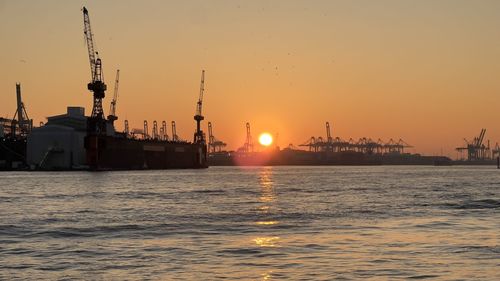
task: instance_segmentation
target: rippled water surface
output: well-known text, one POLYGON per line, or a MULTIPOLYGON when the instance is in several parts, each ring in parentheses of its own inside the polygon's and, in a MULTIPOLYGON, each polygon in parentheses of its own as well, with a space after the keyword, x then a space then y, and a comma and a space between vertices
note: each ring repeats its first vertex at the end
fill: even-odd
POLYGON ((212 167, 206 170, 148 171, 119 172, 0 173, 0 280, 80 279, 85 280, 316 280, 405 279, 463 279, 500 280, 500 171, 491 167, 377 167, 212 167))

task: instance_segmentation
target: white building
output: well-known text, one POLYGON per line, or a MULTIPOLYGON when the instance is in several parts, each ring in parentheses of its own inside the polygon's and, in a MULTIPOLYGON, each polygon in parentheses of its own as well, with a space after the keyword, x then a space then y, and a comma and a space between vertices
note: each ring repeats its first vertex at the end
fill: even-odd
POLYGON ((60 169, 64 170, 84 168, 86 164, 86 155, 84 145, 84 139, 86 134, 87 118, 84 113, 84 108, 80 107, 68 107, 66 114, 48 117, 48 122, 43 126, 38 128, 34 128, 28 136, 27 143, 27 162, 30 167, 34 169, 60 169))

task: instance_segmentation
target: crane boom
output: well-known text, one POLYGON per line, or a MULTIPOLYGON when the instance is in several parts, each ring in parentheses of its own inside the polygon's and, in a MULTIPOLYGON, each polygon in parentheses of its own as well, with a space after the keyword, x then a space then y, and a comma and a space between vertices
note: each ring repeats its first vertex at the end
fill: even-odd
POLYGON ((486 131, 486 129, 482 129, 480 135, 478 139, 477 146, 481 146, 483 142, 486 131))
POLYGON ((96 76, 95 78, 96 57, 96 53, 94 49, 94 45, 93 36, 91 29, 90 21, 88 13, 88 10, 84 7, 83 6, 84 26, 84 32, 88 49, 89 60, 90 64, 92 81, 95 81, 96 76))
POLYGON ((201 116, 203 119, 202 112, 202 106, 204 90, 204 80, 205 72, 206 71, 202 70, 200 86, 199 98, 197 103, 197 107, 196 114, 197 116, 201 116))

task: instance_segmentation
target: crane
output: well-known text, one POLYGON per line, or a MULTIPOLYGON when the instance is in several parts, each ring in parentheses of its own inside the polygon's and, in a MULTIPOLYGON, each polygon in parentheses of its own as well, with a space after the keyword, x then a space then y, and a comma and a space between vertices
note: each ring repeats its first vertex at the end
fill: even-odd
POLYGON ((128 120, 125 120, 124 123, 124 132, 126 136, 128 136, 130 132, 129 129, 129 125, 128 120))
POLYGON ((147 120, 144 120, 143 138, 145 141, 145 139, 149 139, 149 135, 148 124, 147 120))
POLYGON ((208 146, 209 152, 212 153, 221 152, 224 147, 226 147, 227 144, 215 138, 215 137, 213 134, 213 130, 212 123, 210 122, 208 122, 208 129, 209 137, 208 142, 209 140, 208 146))
POLYGON ((162 121, 162 127, 164 134, 163 136, 163 140, 168 141, 169 139, 167 130, 167 126, 166 121, 162 121))
POLYGON ((118 119, 118 118, 116 115, 116 105, 118 96, 119 80, 119 76, 120 70, 118 69, 117 68, 115 81, 114 88, 114 93, 113 98, 110 104, 110 113, 108 116, 108 120, 110 120, 112 122, 118 119))
MULTIPOLYGON (((215 150, 213 146, 214 146, 215 138, 213 135, 212 124, 211 122, 208 122, 208 126, 209 140, 209 151, 213 149, 213 150, 215 150)), ((214 152, 216 151, 214 151, 212 151, 214 152)))
POLYGON ((324 148, 328 151, 332 151, 333 153, 333 139, 331 135, 331 130, 329 122, 326 122, 326 128, 327 140, 325 145, 326 147, 324 148))
POLYGON ((468 140, 464 138, 464 139, 466 146, 464 147, 457 147, 456 150, 461 153, 465 152, 466 150, 467 154, 467 160, 469 161, 482 160, 489 158, 490 154, 490 149, 489 145, 485 146, 483 143, 486 131, 486 129, 481 129, 479 136, 473 138, 472 142, 466 141, 468 140))
POLYGON ((329 122, 326 122, 326 126, 327 140, 328 143, 332 143, 333 139, 332 140, 330 126, 329 122))
POLYGON ((250 123, 247 122, 246 125, 246 140, 244 148, 245 148, 245 152, 253 152, 253 143, 250 128, 250 123))
POLYGON ((175 121, 173 121, 171 122, 172 132, 172 141, 176 142, 180 141, 178 135, 176 133, 176 125, 175 121))
POLYGON ((95 49, 95 45, 91 28, 88 10, 83 6, 84 29, 84 33, 88 50, 89 59, 91 71, 91 82, 86 86, 93 94, 93 104, 92 113, 88 120, 88 124, 87 129, 91 132, 99 134, 106 132, 106 126, 102 104, 102 100, 105 96, 105 92, 107 87, 103 80, 102 62, 98 55, 98 53, 95 49))
POLYGON ((202 70, 200 86, 199 98, 197 103, 196 114, 193 119, 196 120, 197 126, 196 133, 195 131, 194 138, 194 143, 205 143, 205 137, 200 124, 203 119, 204 121, 204 118, 202 114, 202 106, 204 90, 204 82, 205 70, 202 70))
POLYGON ((155 119, 153 122, 152 135, 152 139, 157 140, 159 135, 158 134, 158 127, 157 122, 155 119))
POLYGON ((17 109, 12 120, 11 129, 12 127, 12 135, 15 136, 16 134, 15 129, 16 131, 16 125, 20 130, 19 134, 25 136, 30 133, 33 126, 33 120, 29 118, 24 104, 21 97, 21 84, 16 82, 16 84, 17 109))

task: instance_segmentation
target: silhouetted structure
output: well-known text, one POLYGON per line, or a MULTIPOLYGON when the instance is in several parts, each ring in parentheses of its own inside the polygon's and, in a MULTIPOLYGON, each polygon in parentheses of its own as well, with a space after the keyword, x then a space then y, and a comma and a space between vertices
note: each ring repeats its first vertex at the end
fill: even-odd
POLYGON ((465 147, 457 147, 456 149, 461 155, 461 159, 465 159, 463 155, 466 151, 467 155, 466 161, 476 161, 489 160, 494 159, 494 155, 499 153, 498 146, 493 150, 494 154, 491 152, 489 140, 486 145, 483 143, 486 131, 486 129, 482 129, 479 136, 473 138, 471 142, 464 138, 465 143, 465 147))
POLYGON ((397 142, 391 139, 387 142, 385 142, 380 139, 376 141, 365 137, 355 140, 351 138, 347 141, 344 140, 339 137, 333 138, 331 132, 331 128, 329 122, 326 122, 326 140, 322 137, 313 137, 298 146, 307 147, 310 152, 332 152, 330 153, 348 151, 359 152, 367 154, 381 154, 396 153, 400 154, 404 153, 405 148, 409 148, 413 147, 400 138, 397 142))
POLYGON ((227 144, 219 140, 213 135, 213 131, 212 124, 211 122, 208 122, 208 129, 209 137, 208 150, 209 154, 212 153, 221 153, 226 146, 227 144))

